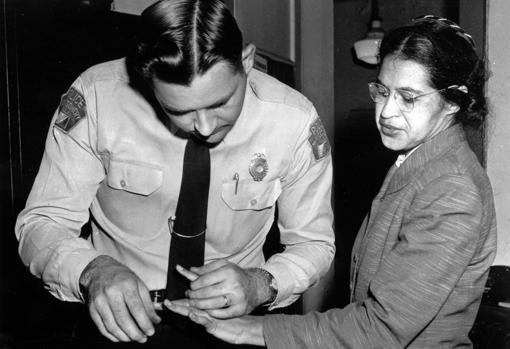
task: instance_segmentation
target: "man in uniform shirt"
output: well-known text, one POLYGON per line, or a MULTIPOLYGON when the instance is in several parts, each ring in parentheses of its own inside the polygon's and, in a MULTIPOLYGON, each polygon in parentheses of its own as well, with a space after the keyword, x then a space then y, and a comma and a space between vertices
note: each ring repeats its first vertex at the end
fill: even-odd
POLYGON ((209 144, 211 164, 204 266, 192 269, 199 277, 191 285, 187 295, 196 307, 207 310, 214 317, 227 318, 245 315, 262 304, 271 308, 288 306, 327 272, 334 254, 333 218, 330 202, 332 169, 330 147, 320 120, 313 106, 304 96, 265 74, 252 69, 256 47, 250 44, 243 47, 242 36, 233 18, 222 0, 162 0, 145 10, 141 18, 141 30, 136 49, 129 57, 97 65, 81 74, 63 97, 51 125, 41 166, 24 210, 19 214, 16 229, 22 259, 34 275, 40 277, 54 296, 62 300, 86 302, 93 322, 103 336, 114 342, 144 342, 158 330, 161 319, 155 291, 165 288, 171 239, 167 222, 175 214, 182 175, 184 150, 187 138, 194 137, 209 144), (264 260, 262 247, 273 221, 276 202, 279 209, 279 229, 285 250, 264 260), (80 230, 91 217, 92 232, 88 239, 80 238, 80 230))

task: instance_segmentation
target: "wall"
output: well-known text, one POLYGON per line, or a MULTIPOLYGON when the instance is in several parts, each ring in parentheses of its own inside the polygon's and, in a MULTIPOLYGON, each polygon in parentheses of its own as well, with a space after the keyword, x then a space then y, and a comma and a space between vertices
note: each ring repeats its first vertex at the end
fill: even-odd
POLYGON ((510 188, 509 184, 510 172, 510 144, 508 137, 510 130, 510 119, 508 115, 510 108, 510 64, 510 46, 508 42, 508 33, 510 29, 510 24, 507 17, 510 12, 510 0, 489 0, 487 10, 487 47, 491 73, 488 85, 488 92, 492 108, 492 115, 490 119, 490 126, 487 133, 487 169, 494 191, 498 224, 498 250, 495 265, 510 265, 510 188))
POLYGON ((297 49, 299 73, 298 71, 299 84, 301 90, 314 104, 325 126, 329 138, 333 141, 335 108, 334 101, 334 35, 333 0, 321 0, 318 4, 317 0, 299 0, 299 7, 300 18, 297 19, 299 28, 297 49))
POLYGON ((233 1, 233 13, 243 33, 243 37, 246 42, 250 42, 262 49, 286 60, 295 62, 295 9, 296 5, 294 0, 266 0, 262 1, 258 0, 240 0, 233 1))
MULTIPOLYGON (((296 27, 299 31, 297 35, 298 41, 296 46, 298 86, 301 92, 313 102, 320 116, 330 140, 334 140, 335 119, 334 102, 334 45, 333 0, 328 0, 299 0, 298 16, 296 27)), ((327 276, 315 287, 307 291, 303 298, 303 312, 314 310, 324 310, 333 305, 331 300, 335 295, 330 282, 335 275, 334 264, 327 276)))

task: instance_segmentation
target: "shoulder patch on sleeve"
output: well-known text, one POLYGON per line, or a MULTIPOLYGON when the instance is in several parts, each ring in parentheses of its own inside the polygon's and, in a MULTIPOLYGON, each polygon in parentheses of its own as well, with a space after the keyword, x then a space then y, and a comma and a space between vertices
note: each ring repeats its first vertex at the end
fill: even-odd
POLYGON ((312 151, 316 160, 320 160, 330 153, 330 145, 327 136, 326 132, 320 118, 318 118, 310 125, 310 136, 307 138, 312 148, 312 151))
POLYGON ((67 93, 62 96, 58 111, 58 115, 55 124, 57 127, 66 132, 68 132, 81 120, 86 116, 86 105, 85 100, 82 94, 72 86, 67 92, 67 93))

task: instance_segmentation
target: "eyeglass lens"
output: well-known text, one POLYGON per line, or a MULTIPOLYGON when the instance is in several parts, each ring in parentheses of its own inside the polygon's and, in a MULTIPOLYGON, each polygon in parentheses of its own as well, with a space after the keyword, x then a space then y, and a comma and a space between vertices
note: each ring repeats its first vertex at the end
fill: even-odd
MULTIPOLYGON (((376 83, 368 83, 370 96, 375 103, 386 103, 387 99, 390 97, 391 93, 389 89, 383 85, 376 83)), ((397 105, 401 110, 405 112, 409 112, 413 109, 414 105, 414 98, 411 96, 404 96, 400 91, 396 91, 393 96, 397 105)))

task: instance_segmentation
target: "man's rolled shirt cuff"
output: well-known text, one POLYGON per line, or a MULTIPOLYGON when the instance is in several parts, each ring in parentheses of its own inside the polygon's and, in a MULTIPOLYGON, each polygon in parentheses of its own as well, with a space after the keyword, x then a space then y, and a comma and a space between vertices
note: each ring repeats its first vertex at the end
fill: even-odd
POLYGON ((90 262, 102 254, 97 251, 97 250, 85 248, 81 248, 66 252, 60 251, 63 255, 59 259, 59 263, 55 266, 57 274, 56 280, 45 280, 43 275, 43 279, 49 288, 49 292, 57 298, 63 301, 74 302, 85 302, 85 296, 80 290, 79 280, 83 271, 90 262))
POLYGON ((266 270, 274 276, 278 289, 277 295, 275 299, 268 307, 269 311, 273 309, 287 306, 291 304, 299 298, 299 295, 295 295, 293 292, 295 288, 295 279, 294 275, 284 263, 278 262, 272 262, 265 264, 262 268, 266 270))

